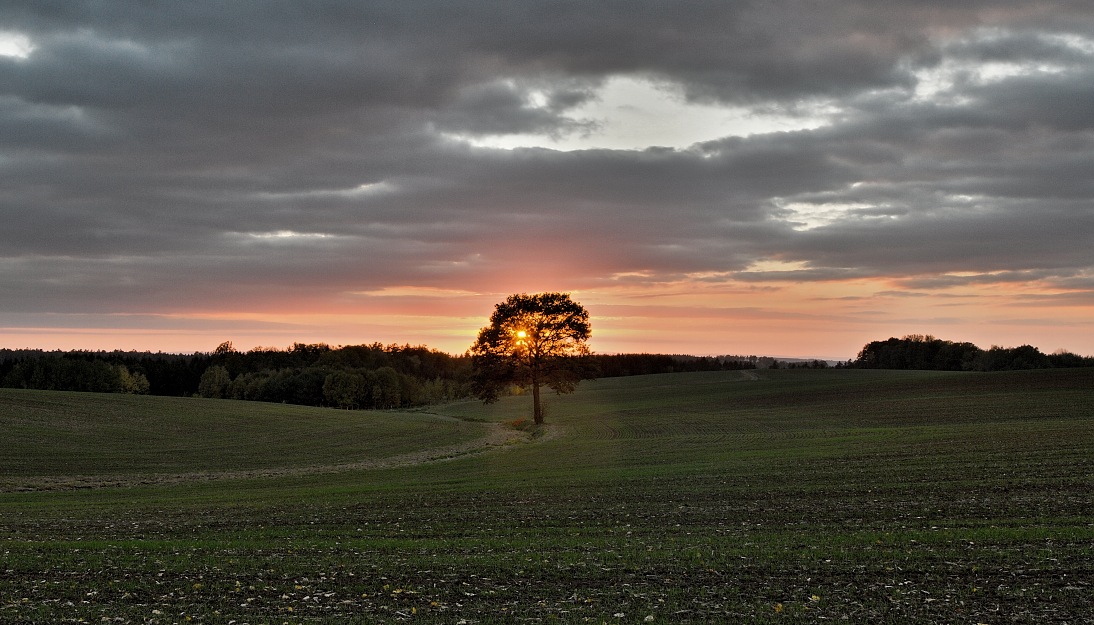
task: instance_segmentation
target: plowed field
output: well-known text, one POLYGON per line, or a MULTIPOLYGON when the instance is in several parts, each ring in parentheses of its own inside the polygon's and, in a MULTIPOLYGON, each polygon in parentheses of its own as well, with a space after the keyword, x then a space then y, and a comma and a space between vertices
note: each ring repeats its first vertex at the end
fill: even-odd
POLYGON ((1094 369, 990 374, 821 370, 648 376, 585 382, 574 395, 549 398, 546 429, 527 428, 530 398, 514 395, 491 407, 468 401, 414 412, 359 413, 232 402, 0 391, 0 623, 816 623, 1084 623, 1094 615, 1094 369))

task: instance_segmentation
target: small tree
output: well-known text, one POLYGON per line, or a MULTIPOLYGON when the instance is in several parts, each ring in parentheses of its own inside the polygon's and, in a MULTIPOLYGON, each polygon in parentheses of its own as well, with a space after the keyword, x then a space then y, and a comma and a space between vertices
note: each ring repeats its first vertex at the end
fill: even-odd
POLYGON ((150 383, 146 376, 140 372, 129 372, 127 368, 123 365, 117 365, 116 369, 119 379, 121 392, 132 394, 148 394, 150 389, 150 383))
POLYGON ((387 366, 376 369, 373 373, 372 401, 375 408, 390 409, 400 407, 401 398, 401 389, 400 376, 394 368, 387 366))
POLYGON ((340 371, 328 374, 325 378, 323 386, 323 393, 325 401, 329 404, 339 408, 348 409, 358 409, 366 395, 366 381, 363 375, 349 371, 340 371))
POLYGON ((571 393, 586 374, 585 356, 590 354, 587 344, 591 331, 587 310, 564 293, 542 293, 533 295, 522 294, 512 295, 505 301, 496 305, 488 327, 481 329, 477 340, 470 350, 473 370, 473 392, 486 403, 496 402, 502 390, 513 384, 532 389, 535 424, 543 424, 544 418, 540 395, 541 386, 546 385, 558 393, 571 393))
POLYGON ((207 368, 201 377, 199 382, 198 391, 199 396, 207 398, 225 398, 232 381, 230 374, 225 367, 218 365, 214 365, 207 368))

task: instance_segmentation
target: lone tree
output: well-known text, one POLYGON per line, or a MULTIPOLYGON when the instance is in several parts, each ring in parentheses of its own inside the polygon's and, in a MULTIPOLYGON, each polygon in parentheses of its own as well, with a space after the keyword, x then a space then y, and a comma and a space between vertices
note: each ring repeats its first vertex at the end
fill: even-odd
POLYGON ((497 401, 502 390, 513 384, 532 390, 535 424, 543 424, 544 418, 539 389, 545 385, 560 394, 573 392, 580 380, 586 376, 587 366, 585 357, 590 353, 587 344, 591 331, 587 310, 564 293, 542 293, 533 295, 517 294, 496 305, 489 326, 480 330, 477 340, 470 350, 474 374, 473 389, 477 396, 486 403, 497 401))

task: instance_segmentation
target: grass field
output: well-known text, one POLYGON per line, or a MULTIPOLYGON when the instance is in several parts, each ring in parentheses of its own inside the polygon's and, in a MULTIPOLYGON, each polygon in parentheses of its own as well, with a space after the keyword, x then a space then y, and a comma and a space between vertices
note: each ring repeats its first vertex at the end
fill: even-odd
POLYGON ((493 406, 464 402, 413 412, 353 412, 240 402, 0 390, 0 623, 698 623, 721 622, 774 623, 1079 623, 1094 622, 1094 369, 987 374, 842 370, 793 370, 641 376, 583 383, 576 394, 549 399, 546 430, 534 431, 517 421, 530 413, 530 397, 510 397, 493 406))

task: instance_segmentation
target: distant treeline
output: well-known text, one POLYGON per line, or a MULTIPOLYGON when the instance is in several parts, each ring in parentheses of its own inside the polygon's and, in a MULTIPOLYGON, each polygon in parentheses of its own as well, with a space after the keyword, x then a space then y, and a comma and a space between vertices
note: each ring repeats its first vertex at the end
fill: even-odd
POLYGON ((594 355, 589 358, 598 377, 614 377, 666 373, 750 369, 757 368, 757 362, 764 360, 755 356, 734 356, 700 357, 685 355, 671 355, 641 353, 637 354, 594 355))
MULTIPOLYGON (((240 353, 227 341, 210 353, 179 354, 117 351, 53 351, 0 349, 0 385, 11 388, 135 393, 174 396, 196 396, 349 408, 399 408, 470 397, 470 358, 454 356, 422 346, 373 344, 335 347, 324 344, 295 344, 286 349, 258 348, 240 353)), ((754 368, 760 357, 698 357, 681 355, 627 354, 589 356, 585 377, 613 377, 643 374, 754 368)))
MULTIPOLYGON (((240 353, 227 341, 210 353, 179 354, 124 351, 56 351, 0 349, 0 387, 16 388, 211 397, 346 408, 402 408, 470 397, 470 359, 466 356, 454 356, 422 346, 372 344, 334 347, 324 344, 295 344, 285 349, 260 347, 240 353)), ((837 363, 835 367, 985 371, 1094 366, 1094 358, 1063 352, 1044 354, 1032 346, 981 349, 970 343, 955 343, 920 334, 868 343, 854 360, 837 363)), ((779 361, 769 357, 745 356, 704 357, 644 353, 589 356, 585 377, 614 377, 662 373, 777 368, 826 368, 826 361, 779 361)))
POLYGON ((391 408, 419 405, 468 395, 469 361, 421 346, 370 344, 335 348, 325 344, 295 344, 287 349, 259 348, 240 353, 227 341, 211 353, 177 354, 140 352, 0 350, 0 385, 11 388, 144 393, 159 395, 228 398, 350 408, 391 408))
POLYGON ((895 338, 868 343, 848 366, 871 369, 903 369, 969 371, 993 371, 1055 368, 1094 367, 1094 357, 1083 357, 1063 350, 1047 355, 1030 345, 1008 348, 994 346, 986 351, 971 343, 941 340, 929 335, 909 335, 899 339, 895 338))

